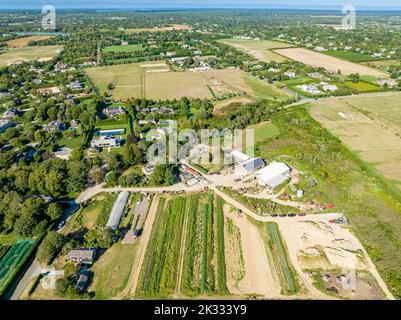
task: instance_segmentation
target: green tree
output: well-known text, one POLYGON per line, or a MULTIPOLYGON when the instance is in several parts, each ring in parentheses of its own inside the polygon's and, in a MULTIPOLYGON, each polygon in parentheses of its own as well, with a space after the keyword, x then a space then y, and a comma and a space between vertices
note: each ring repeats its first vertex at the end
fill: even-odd
POLYGON ((65 237, 62 235, 56 232, 52 231, 50 231, 46 236, 40 245, 36 256, 39 262, 43 263, 44 264, 49 264, 61 250, 65 242, 65 237))

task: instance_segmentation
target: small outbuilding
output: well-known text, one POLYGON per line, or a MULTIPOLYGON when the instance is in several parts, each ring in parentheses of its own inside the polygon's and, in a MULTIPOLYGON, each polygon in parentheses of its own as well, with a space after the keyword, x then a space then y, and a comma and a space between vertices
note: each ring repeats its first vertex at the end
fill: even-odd
POLYGON ((121 192, 118 197, 115 203, 114 204, 107 223, 106 226, 111 228, 111 229, 115 230, 117 229, 122 215, 124 211, 124 209, 128 200, 129 194, 128 192, 121 192))

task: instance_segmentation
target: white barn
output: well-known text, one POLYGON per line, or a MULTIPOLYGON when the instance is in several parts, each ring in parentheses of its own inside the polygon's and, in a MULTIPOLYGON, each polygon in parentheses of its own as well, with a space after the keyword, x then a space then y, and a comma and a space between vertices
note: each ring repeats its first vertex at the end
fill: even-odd
POLYGON ((249 175, 262 168, 263 168, 264 164, 263 160, 260 158, 253 158, 239 165, 235 168, 235 176, 237 179, 241 179, 249 175))
POLYGON ((267 186, 273 189, 281 184, 290 178, 290 174, 291 168, 284 163, 272 161, 269 165, 255 173, 257 174, 259 180, 259 184, 263 186, 267 186))

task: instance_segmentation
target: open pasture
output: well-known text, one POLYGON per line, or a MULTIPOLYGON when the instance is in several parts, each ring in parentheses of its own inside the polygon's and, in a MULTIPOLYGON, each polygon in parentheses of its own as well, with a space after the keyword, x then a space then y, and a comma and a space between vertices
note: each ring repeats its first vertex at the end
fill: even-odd
POLYGON ((132 97, 140 97, 150 99, 179 99, 185 96, 192 98, 211 98, 220 97, 229 94, 242 94, 246 93, 251 96, 265 99, 284 100, 290 97, 286 92, 268 83, 251 76, 238 69, 210 70, 203 72, 192 72, 188 71, 178 72, 169 72, 169 68, 164 61, 155 61, 121 65, 107 66, 85 69, 88 75, 102 94, 109 91, 107 88, 109 84, 113 84, 112 97, 116 100, 122 100, 132 97))
POLYGON ((293 47, 293 45, 282 42, 277 41, 259 40, 253 40, 231 39, 226 39, 221 42, 234 47, 248 54, 261 61, 268 62, 274 61, 280 63, 289 60, 278 54, 273 52, 272 49, 287 48, 293 47))
POLYGON ((328 51, 324 52, 324 54, 341 59, 356 63, 361 62, 370 61, 374 59, 372 56, 366 55, 359 53, 350 51, 342 50, 337 50, 333 51, 328 51))
POLYGON ((366 75, 378 77, 388 77, 387 73, 365 66, 354 63, 340 59, 321 53, 302 48, 288 48, 284 49, 279 49, 274 51, 292 60, 299 61, 306 64, 316 67, 320 67, 337 72, 340 69, 343 75, 349 75, 354 73, 358 73, 362 75, 366 75))
POLYGON ((311 115, 349 147, 352 150, 358 153, 360 157, 368 163, 374 166, 388 179, 401 181, 401 106, 399 102, 401 98, 400 93, 386 93, 388 94, 375 95, 367 97, 356 97, 340 98, 336 100, 314 102, 311 105, 310 111, 311 115))
POLYGON ((11 48, 4 52, 0 54, 0 67, 6 66, 10 64, 13 64, 26 61, 39 60, 47 60, 51 59, 62 51, 62 46, 55 45, 53 46, 35 46, 27 47, 11 48))
POLYGON ((53 37, 54 36, 46 35, 35 35, 31 36, 14 39, 7 41, 7 45, 10 47, 18 48, 27 46, 30 42, 35 42, 49 39, 53 37))

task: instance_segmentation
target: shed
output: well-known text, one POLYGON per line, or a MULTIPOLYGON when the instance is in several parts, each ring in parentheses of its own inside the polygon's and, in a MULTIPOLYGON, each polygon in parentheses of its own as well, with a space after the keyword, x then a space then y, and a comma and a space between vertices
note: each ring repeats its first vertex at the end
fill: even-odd
POLYGON ((273 161, 266 167, 260 170, 256 173, 259 179, 259 184, 263 186, 268 186, 273 189, 281 184, 290 178, 290 174, 291 168, 284 163, 278 162, 273 161))

